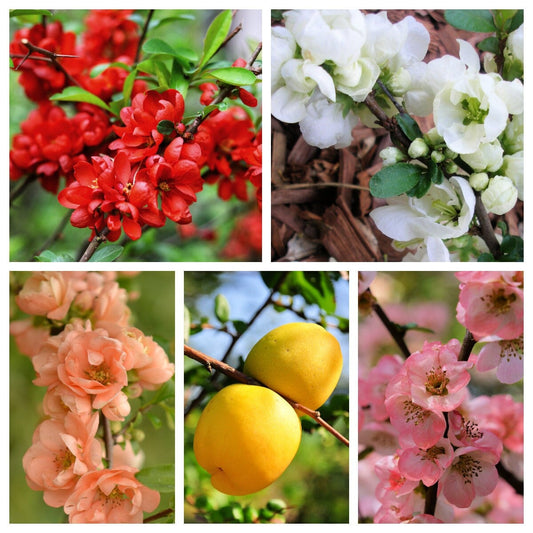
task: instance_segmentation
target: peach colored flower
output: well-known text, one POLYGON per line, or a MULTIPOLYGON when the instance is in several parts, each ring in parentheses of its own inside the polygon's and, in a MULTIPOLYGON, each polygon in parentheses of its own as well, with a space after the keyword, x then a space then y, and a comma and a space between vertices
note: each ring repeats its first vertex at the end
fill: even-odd
POLYGON ((33 437, 33 443, 23 457, 23 465, 28 485, 34 490, 43 490, 43 497, 45 502, 52 507, 61 507, 73 491, 80 476, 102 466, 102 451, 100 443, 94 438, 98 427, 98 414, 81 417, 70 412, 62 421, 50 419, 43 422, 36 428, 33 437))
POLYGON ((80 396, 76 394, 68 387, 62 383, 58 382, 59 383, 49 386, 43 398, 43 412, 48 416, 55 419, 62 419, 70 412, 80 415, 89 415, 92 411, 91 398, 87 395, 80 396))
POLYGON ((64 506, 65 513, 69 515, 69 523, 143 523, 143 512, 150 512, 156 509, 159 504, 160 496, 158 492, 143 485, 134 476, 137 470, 126 465, 119 468, 107 469, 90 472, 81 477, 74 492, 69 497, 64 506))
POLYGON ((102 407, 102 412, 109 420, 116 421, 123 421, 128 414, 130 413, 131 407, 128 401, 128 397, 123 391, 119 391, 115 397, 110 401, 102 407))
POLYGON ((50 329, 43 327, 34 327, 32 319, 23 319, 21 320, 17 320, 10 323, 10 333, 14 338, 18 351, 22 354, 31 357, 37 353, 48 338, 50 334, 50 329))
POLYGON ((81 396, 87 394, 92 396, 92 408, 100 409, 113 400, 127 383, 127 373, 123 363, 125 353, 121 343, 115 339, 108 337, 106 330, 98 329, 92 331, 70 331, 58 348, 58 362, 57 373, 59 380, 77 394, 81 396))
POLYGON ((22 311, 31 315, 45 316, 50 319, 57 320, 63 320, 66 316, 77 291, 76 286, 76 277, 64 272, 33 272, 15 299, 17 304, 22 311))
POLYGON ((130 439, 125 441, 121 436, 119 443, 114 446, 112 452, 112 463, 115 468, 123 466, 132 467, 139 470, 144 462, 145 455, 142 449, 137 453, 134 452, 130 439))
POLYGON ((118 324, 127 327, 131 312, 127 305, 128 297, 127 291, 119 286, 114 280, 105 282, 99 295, 95 298, 93 306, 93 322, 96 327, 106 327, 107 322, 118 324))

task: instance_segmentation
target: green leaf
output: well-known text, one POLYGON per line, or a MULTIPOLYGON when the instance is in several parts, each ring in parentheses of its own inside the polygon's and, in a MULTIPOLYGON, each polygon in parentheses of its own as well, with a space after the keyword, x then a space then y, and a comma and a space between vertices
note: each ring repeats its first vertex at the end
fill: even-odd
POLYGON ((227 67, 210 71, 209 75, 227 84, 237 86, 253 85, 256 81, 256 77, 254 73, 247 69, 242 67, 227 67))
POLYGON ((421 198, 426 194, 431 186, 431 180, 429 171, 423 171, 417 184, 411 189, 406 192, 407 195, 412 197, 421 198))
POLYGON ((336 306, 335 295, 333 285, 328 273, 324 272, 312 272, 294 271, 289 274, 280 288, 281 294, 294 295, 300 295, 305 299, 307 303, 317 305, 328 314, 334 313, 336 306))
POLYGON ((57 255, 53 252, 49 250, 44 250, 40 255, 35 257, 35 260, 39 262, 75 262, 74 258, 70 254, 66 253, 57 254, 57 255))
POLYGON ((204 40, 203 52, 199 67, 203 67, 213 56, 217 51, 224 41, 230 29, 232 21, 232 14, 231 10, 226 10, 218 14, 209 27, 204 40))
POLYGON ((505 32, 509 31, 513 18, 516 14, 517 10, 502 9, 494 10, 494 22, 498 30, 505 32))
POLYGON ((123 89, 123 97, 126 104, 130 102, 130 100, 133 88, 137 73, 137 69, 135 68, 129 73, 124 82, 123 89))
POLYGON ((122 254, 124 247, 118 244, 107 244, 99 247, 92 256, 89 260, 89 262, 109 262, 113 261, 119 257, 122 254))
POLYGON ((102 63, 97 65, 91 69, 90 74, 90 78, 95 78, 109 68, 114 67, 121 68, 129 72, 132 68, 131 66, 121 62, 114 62, 110 63, 102 63))
POLYGON ((178 21, 194 21, 195 19, 194 15, 185 13, 181 14, 179 13, 172 16, 162 18, 162 19, 153 22, 153 24, 150 24, 150 31, 161 27, 164 25, 178 21))
POLYGON ((191 317, 190 312, 187 306, 184 306, 184 321, 183 325, 184 333, 184 342, 188 342, 190 334, 191 321, 191 317))
POLYGON ((379 198, 386 198, 399 195, 411 190, 417 185, 421 178, 424 169, 418 166, 407 163, 399 163, 383 168, 370 179, 370 191, 373 196, 379 198))
POLYGON ((497 37, 492 36, 484 39, 477 44, 477 46, 481 51, 490 52, 494 54, 499 54, 499 41, 497 37))
POLYGON ((482 10, 471 9, 467 10, 445 10, 445 18, 447 22, 456 28, 468 31, 485 33, 486 32, 492 32, 496 31, 496 27, 494 23, 492 13, 488 10, 482 10))
POLYGON ((162 426, 162 422, 160 418, 158 416, 151 412, 146 412, 145 415, 151 423, 154 428, 159 430, 162 426))
POLYGON ((503 237, 501 244, 501 250, 503 254, 502 260, 506 261, 515 262, 523 262, 523 240, 520 236, 507 235, 503 237))
POLYGON ((524 11, 519 9, 511 21, 508 31, 511 32, 517 29, 523 24, 524 20, 524 11))
POLYGON ((523 63, 517 59, 510 59, 506 58, 504 62, 502 76, 504 80, 511 81, 515 79, 522 79, 524 72, 523 63))
POLYGON ((431 182, 437 184, 441 184, 444 178, 444 175, 439 165, 434 162, 435 161, 429 160, 427 174, 431 182))
POLYGON ((477 260, 479 262, 495 262, 495 259, 493 255, 487 252, 485 252, 480 255, 477 260))
POLYGON ((240 320, 232 320, 232 323, 237 333, 242 334, 248 329, 249 325, 247 322, 240 320))
POLYGON ((97 106, 109 112, 112 112, 111 108, 102 100, 100 98, 86 90, 79 87, 72 87, 67 87, 61 92, 50 97, 50 100, 57 101, 63 101, 86 102, 97 106))
POLYGON ((149 404, 156 404, 165 401, 169 399, 174 399, 175 395, 175 384, 173 379, 170 379, 162 385, 157 391, 153 398, 150 400, 149 404))
POLYGON ((220 322, 224 324, 229 320, 230 314, 230 306, 228 301, 226 297, 222 294, 217 294, 215 298, 215 306, 214 310, 217 318, 220 322))
POLYGON ((182 47, 177 48, 175 57, 185 66, 189 66, 190 64, 195 63, 199 60, 198 54, 193 50, 186 47, 182 47))
POLYGON ((157 38, 147 40, 142 47, 143 52, 150 54, 160 54, 169 55, 173 57, 176 57, 176 52, 172 46, 167 43, 167 42, 157 38))
POLYGON ((29 15, 48 16, 53 16, 53 12, 49 10, 39 9, 16 9, 10 10, 9 17, 17 17, 29 15))
POLYGON ((414 141, 415 139, 423 136, 422 132, 419 127, 417 123, 409 114, 405 113, 401 113, 395 117, 398 124, 403 132, 409 140, 414 141))
POLYGON ((173 464, 161 465, 144 468, 136 474, 136 478, 142 483, 154 490, 156 490, 161 493, 171 493, 175 491, 175 479, 174 474, 175 468, 173 464))
POLYGON ((162 120, 157 124, 156 128, 159 133, 163 135, 167 135, 171 134, 174 130, 174 124, 172 121, 168 120, 162 120))

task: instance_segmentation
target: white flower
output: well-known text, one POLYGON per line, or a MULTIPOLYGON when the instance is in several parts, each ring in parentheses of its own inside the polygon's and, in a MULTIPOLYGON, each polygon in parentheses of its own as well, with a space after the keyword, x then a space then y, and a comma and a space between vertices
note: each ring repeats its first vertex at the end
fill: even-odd
POLYGON ((488 186, 489 182, 489 175, 485 172, 480 172, 478 173, 472 173, 469 178, 469 182, 472 188, 476 191, 482 191, 488 186))
POLYGON ((500 169, 503 162, 503 149, 497 139, 493 143, 482 143, 474 153, 470 154, 462 154, 461 159, 465 162, 475 171, 481 172, 482 171, 495 172, 500 169))
POLYGON ((513 182, 517 189, 519 199, 523 201, 524 193, 523 187, 524 167, 523 151, 520 151, 513 154, 505 155, 503 158, 503 164, 500 170, 500 173, 510 178, 513 182))
POLYGON ((512 180, 505 176, 501 176, 497 175, 491 179, 488 186, 481 194, 481 199, 487 211, 491 212, 498 215, 503 215, 513 208, 516 202, 518 193, 517 189, 512 180))
POLYGON ((379 66, 370 58, 359 57, 349 63, 335 67, 332 74, 337 90, 348 95, 356 102, 363 102, 372 90, 381 72, 379 66))
POLYGON ((343 105, 331 102, 316 90, 307 105, 305 117, 299 123, 301 132, 306 142, 310 145, 322 148, 332 147, 341 148, 349 146, 352 141, 352 130, 356 126, 358 119, 356 115, 351 111, 345 116, 343 116, 343 105))
POLYGON ((519 151, 523 151, 524 147, 523 140, 523 135, 524 127, 523 120, 523 114, 515 114, 508 123, 504 132, 501 138, 501 142, 506 154, 512 154, 519 151))
POLYGON ((274 26, 271 30, 271 91, 273 92, 278 88, 285 84, 281 74, 281 68, 286 62, 295 57, 297 44, 291 33, 284 26, 274 26))
POLYGON ((461 77, 446 84, 436 95, 433 104, 434 121, 438 131, 443 137, 448 147, 460 154, 470 154, 476 151, 481 143, 492 142, 503 132, 506 126, 509 114, 521 113, 523 108, 523 87, 518 79, 508 83, 496 74, 479 74, 480 65, 479 57, 474 48, 467 41, 458 40, 460 45, 460 57, 467 70, 461 77))
POLYGON ((284 122, 291 123, 298 122, 304 118, 306 111, 305 106, 317 86, 325 96, 334 101, 335 97, 335 89, 332 78, 322 67, 301 59, 290 59, 284 63, 280 70, 281 77, 285 84, 273 92, 271 102, 271 111, 273 116, 284 122))
POLYGON ((366 27, 363 13, 357 10, 293 10, 284 13, 285 27, 291 32, 301 49, 302 57, 318 65, 322 64, 328 60, 340 65, 349 63, 354 58, 359 57, 361 49, 366 39, 366 27))
POLYGON ((442 240, 459 237, 467 232, 474 214, 475 202, 475 195, 467 180, 454 176, 440 184, 433 184, 427 193, 421 199, 405 195, 389 198, 389 205, 375 209, 369 214, 380 231, 394 240, 406 243, 420 240, 426 245, 429 261, 436 261, 449 260, 449 255, 442 240))

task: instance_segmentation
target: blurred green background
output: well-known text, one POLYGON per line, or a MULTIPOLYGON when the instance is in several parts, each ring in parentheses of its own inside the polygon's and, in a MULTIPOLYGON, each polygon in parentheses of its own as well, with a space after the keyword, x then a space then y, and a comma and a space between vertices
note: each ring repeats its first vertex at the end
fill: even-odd
MULTIPOLYGON (((185 417, 184 442, 185 523, 203 523, 207 516, 211 521, 232 521, 231 512, 224 520, 216 510, 227 511, 230 507, 261 509, 272 499, 282 499, 287 507, 282 520, 298 523, 347 523, 349 519, 349 449, 322 427, 318 427, 307 417, 302 418, 304 430, 299 450, 295 458, 281 477, 268 487, 253 495, 234 497, 222 494, 211 487, 209 474, 197 464, 193 451, 194 431, 202 409, 215 390, 208 387, 209 393, 198 406, 191 409, 185 417)), ((226 330, 234 333, 233 324, 248 326, 251 319, 268 297, 270 290, 258 272, 185 272, 185 302, 194 332, 185 343, 219 360, 229 347, 232 339, 226 330), (216 295, 223 295, 229 304, 229 322, 222 323, 215 312, 216 295)), ((331 274, 332 297, 336 308, 326 313, 318 304, 312 304, 294 289, 292 296, 277 294, 274 298, 278 305, 268 305, 234 345, 227 362, 236 368, 242 368, 242 362, 253 345, 266 333, 281 324, 303 320, 325 322, 327 329, 339 340, 344 358, 344 365, 341 379, 329 402, 319 409, 322 415, 348 438, 348 414, 349 372, 347 318, 349 314, 348 281, 337 275, 331 274)), ((208 373, 197 363, 185 357, 185 399, 187 412, 202 386, 206 385, 208 373)), ((223 377, 216 385, 217 389, 230 383, 229 378, 223 377)))
MULTIPOLYGON (((42 492, 32 490, 27 486, 22 465, 22 457, 31 444, 34 430, 43 419, 41 403, 45 391, 44 387, 38 387, 32 384, 35 374, 30 359, 18 352, 15 344, 11 338, 10 347, 10 474, 9 523, 60 523, 69 521, 61 508, 57 509, 47 506, 42 499, 42 492)), ((150 336, 164 348, 171 361, 174 361, 175 348, 174 339, 175 317, 175 272, 142 272, 133 277, 119 277, 119 283, 132 294, 138 294, 138 298, 129 303, 132 313, 130 323, 141 330, 145 335, 150 336)), ((175 439, 174 430, 169 428, 165 422, 165 414, 161 408, 157 407, 150 412, 162 420, 161 428, 156 430, 145 416, 139 428, 144 431, 145 438, 140 446, 145 455, 144 467, 166 464, 174 464, 175 439)), ((155 513, 161 510, 174 507, 174 494, 161 494, 161 502, 155 513)), ((11 319, 17 319, 24 315, 16 309, 12 294, 11 309, 11 319)), ((30 273, 12 272, 11 276, 18 281, 26 278, 30 273)))
MULTIPOLYGON (((169 220, 163 228, 149 228, 138 241, 118 240, 125 247, 119 261, 235 261, 223 253, 237 221, 251 211, 258 210, 255 195, 250 185, 250 202, 244 202, 233 198, 225 202, 218 198, 216 185, 206 185, 198 195, 198 201, 191 206, 193 221, 200 232, 191 237, 182 236, 176 223, 169 220), (215 238, 203 239, 201 233, 215 234, 215 238)), ((55 195, 45 190, 35 181, 14 202, 10 210, 10 261, 29 261, 41 252, 47 240, 60 226, 70 211, 59 204, 55 195)), ((186 20, 174 20, 148 32, 147 38, 160 38, 176 48, 180 46, 189 48, 200 54, 207 27, 218 11, 212 10, 156 10, 151 22, 172 17, 178 13, 190 17, 186 20)), ((243 23, 243 28, 226 59, 233 61, 240 54, 247 56, 260 39, 260 11, 243 10, 236 15, 243 23)), ((37 105, 27 99, 22 88, 17 81, 18 73, 10 69, 9 76, 10 106, 10 142, 13 135, 20 131, 20 124, 37 105)), ((87 228, 75 228, 67 221, 57 240, 46 248, 58 255, 67 253, 75 257, 87 246, 90 232, 87 228)), ((78 43, 84 28, 83 22, 88 10, 61 11, 54 12, 54 18, 62 21, 65 31, 74 31, 78 36, 78 43)), ((10 20, 10 38, 21 25, 31 25, 40 21, 40 16, 28 16, 10 20)), ((199 91, 191 90, 186 101, 186 115, 192 115, 202 108, 199 103, 199 91)), ((149 10, 136 10, 132 16, 142 28, 149 10)), ((260 122, 261 103, 255 108, 246 108, 254 117, 254 122, 260 122)), ((249 256, 236 259, 256 261, 262 259, 251 249, 249 256)), ((24 178, 10 183, 11 191, 19 187, 24 178)), ((215 59, 224 61, 227 50, 223 50, 215 59)), ((258 85, 258 97, 260 101, 261 89, 258 85)), ((64 187, 64 179, 59 187, 64 187)))

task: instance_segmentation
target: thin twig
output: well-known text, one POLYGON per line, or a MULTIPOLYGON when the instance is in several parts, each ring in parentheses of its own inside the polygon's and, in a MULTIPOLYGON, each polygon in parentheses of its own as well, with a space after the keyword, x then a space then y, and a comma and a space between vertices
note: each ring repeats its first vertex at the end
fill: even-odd
POLYGON ((56 229, 40 248, 33 254, 29 261, 34 261, 36 257, 37 257, 52 244, 57 240, 62 233, 65 227, 69 221, 71 216, 71 211, 68 211, 64 216, 58 225, 56 229))
POLYGON ((114 443, 109 421, 101 411, 100 413, 100 423, 103 429, 103 435, 104 439, 105 451, 107 462, 107 468, 112 470, 113 464, 113 447, 114 443))
POLYGON ((313 188, 325 188, 330 187, 345 188, 349 189, 371 191, 368 187, 359 186, 354 184, 335 182, 329 182, 327 183, 298 183, 276 186, 276 190, 304 189, 313 188))
POLYGON ((94 237, 87 247, 78 260, 78 262, 88 262, 95 252, 99 246, 101 244, 107 240, 107 235, 109 232, 109 228, 105 227, 99 234, 94 237))
POLYGON ((459 355, 458 356, 458 361, 467 361, 470 355, 473 348, 477 341, 474 338, 472 334, 469 330, 466 330, 463 340, 459 355))
POLYGON ((155 514, 151 516, 147 517, 143 520, 143 523, 149 523, 155 521, 159 519, 167 516, 173 513, 174 513, 174 509, 168 508, 155 514))
POLYGON ((372 298, 373 302, 372 304, 372 308, 388 331, 400 349, 405 358, 408 358, 411 354, 411 353, 404 340, 403 334, 396 324, 390 320, 384 310, 374 298, 372 298))
POLYGON ((135 57, 133 64, 136 65, 139 61, 140 55, 142 48, 143 43, 147 33, 149 24, 155 10, 149 10, 146 20, 143 27, 142 33, 140 37, 135 57))
POLYGON ((393 104, 400 113, 405 113, 405 109, 403 107, 395 98, 389 90, 381 80, 378 80, 377 83, 393 104))
POLYGON ((37 180, 37 174, 29 174, 23 181, 23 182, 13 189, 10 195, 10 208, 14 200, 18 198, 26 189, 32 183, 37 180))
MULTIPOLYGON (((189 346, 184 345, 184 354, 202 364, 210 371, 215 370, 220 372, 244 384, 260 386, 266 386, 260 382, 225 363, 209 356, 189 346)), ((294 401, 279 393, 293 408, 306 414, 312 418, 344 444, 349 447, 349 441, 341 434, 323 419, 321 417, 319 412, 308 408, 299 403, 294 401)))
POLYGON ((475 214, 478 220, 482 239, 484 240, 490 252, 494 257, 495 259, 499 259, 501 255, 501 250, 500 245, 496 237, 486 209, 481 199, 480 193, 476 191, 475 194, 476 198, 475 207, 475 214))

